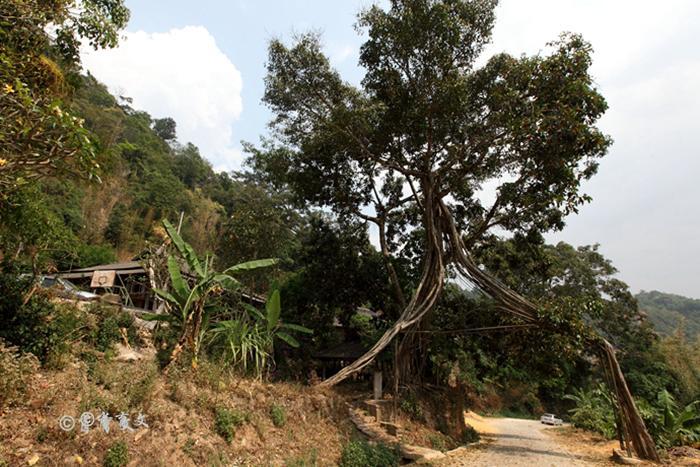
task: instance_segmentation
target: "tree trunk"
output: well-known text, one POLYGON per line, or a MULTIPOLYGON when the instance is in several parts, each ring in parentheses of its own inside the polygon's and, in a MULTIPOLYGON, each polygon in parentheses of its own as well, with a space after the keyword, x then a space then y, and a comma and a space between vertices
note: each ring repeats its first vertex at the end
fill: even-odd
MULTIPOLYGON (((465 246, 450 212, 446 205, 439 199, 433 199, 431 187, 427 184, 423 187, 424 199, 424 225, 426 229, 426 258, 420 283, 411 300, 397 321, 377 342, 367 353, 332 377, 319 384, 323 386, 332 386, 369 365, 380 352, 389 344, 396 335, 418 323, 435 304, 442 290, 445 274, 443 239, 447 241, 449 252, 458 270, 497 302, 501 310, 519 317, 529 323, 538 324, 537 308, 531 301, 505 286, 493 276, 478 267, 465 246)), ((613 390, 617 398, 622 421, 637 456, 643 459, 659 461, 659 457, 652 439, 647 430, 634 402, 616 358, 614 349, 608 342, 601 338, 598 343, 614 385, 613 390)))

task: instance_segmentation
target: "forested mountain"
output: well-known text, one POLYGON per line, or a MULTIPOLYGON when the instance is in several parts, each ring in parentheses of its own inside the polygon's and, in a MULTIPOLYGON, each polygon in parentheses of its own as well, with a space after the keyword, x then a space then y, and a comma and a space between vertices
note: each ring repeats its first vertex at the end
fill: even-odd
POLYGON ((649 320, 653 323, 656 330, 662 335, 670 335, 682 325, 688 339, 692 340, 700 334, 700 300, 673 294, 665 293, 657 291, 641 291, 636 296, 640 309, 648 315, 649 320))
POLYGON ((92 76, 75 76, 76 86, 70 98, 70 107, 73 114, 82 119, 94 142, 97 164, 96 177, 47 177, 33 184, 21 186, 11 194, 3 208, 3 224, 0 228, 0 240, 7 251, 37 270, 66 269, 131 258, 140 254, 149 243, 159 243, 162 239, 161 219, 168 218, 175 223, 183 213, 183 235, 199 251, 216 253, 220 261, 228 263, 263 256, 287 257, 293 228, 297 228, 298 220, 285 206, 285 199, 244 174, 214 173, 210 164, 192 143, 181 144, 176 137, 176 124, 171 118, 153 119, 148 113, 131 108, 129 98, 116 98, 92 76))

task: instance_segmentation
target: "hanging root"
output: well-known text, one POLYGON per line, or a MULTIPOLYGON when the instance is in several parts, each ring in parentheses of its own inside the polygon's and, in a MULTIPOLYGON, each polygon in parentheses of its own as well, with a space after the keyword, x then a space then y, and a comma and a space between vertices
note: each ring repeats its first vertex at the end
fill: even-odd
POLYGON ((386 348, 397 335, 420 321, 423 317, 435 304, 441 293, 445 278, 445 267, 443 258, 442 239, 438 229, 436 215, 440 212, 436 210, 426 212, 427 253, 420 282, 409 303, 404 309, 399 318, 390 329, 386 331, 370 350, 351 364, 345 367, 333 376, 321 382, 319 386, 332 386, 340 382, 349 376, 361 370, 372 362, 384 348, 386 348))
MULTIPOLYGON (((604 339, 600 338, 598 342, 599 349, 603 356, 603 363, 606 368, 611 389, 615 395, 623 430, 638 457, 647 460, 660 461, 654 442, 649 434, 636 406, 618 362, 612 345, 604 339)), ((459 270, 468 277, 478 286, 500 304, 499 308, 517 316, 529 323, 537 323, 538 319, 535 305, 524 297, 504 286, 497 279, 478 267, 469 254, 458 232, 447 207, 442 203, 443 218, 447 220, 451 246, 454 259, 459 270)))
POLYGON ((636 406, 616 357, 614 347, 606 340, 601 338, 597 343, 602 358, 602 362, 608 375, 619 410, 622 427, 624 433, 639 458, 661 462, 654 442, 649 434, 636 406))
MULTIPOLYGON (((478 266, 469 253, 456 227, 450 211, 440 199, 433 203, 430 197, 426 197, 424 206, 426 207, 425 220, 427 253, 422 275, 418 287, 397 321, 374 345, 367 353, 332 377, 320 383, 321 386, 331 386, 336 384, 370 364, 383 349, 387 347, 399 333, 418 323, 435 304, 442 290, 445 274, 443 239, 447 243, 451 257, 459 271, 495 300, 501 310, 519 317, 528 324, 541 325, 535 304, 519 294, 505 286, 493 276, 478 266)), ((638 457, 648 460, 659 462, 659 457, 654 443, 638 411, 616 358, 614 347, 602 338, 596 342, 603 359, 611 388, 615 395, 623 430, 638 457)))

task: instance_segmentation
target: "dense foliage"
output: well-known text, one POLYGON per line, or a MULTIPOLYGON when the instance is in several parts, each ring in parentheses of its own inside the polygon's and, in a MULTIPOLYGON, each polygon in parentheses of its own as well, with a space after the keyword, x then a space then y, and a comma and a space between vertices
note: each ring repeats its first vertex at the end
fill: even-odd
POLYGON ((693 340, 700 337, 700 300, 685 297, 678 295, 665 293, 657 291, 642 291, 635 296, 643 312, 645 312, 657 331, 661 334, 667 336, 672 334, 682 325, 687 338, 693 340))
POLYGON ((93 0, 28 1, 8 0, 0 5, 0 193, 4 195, 39 177, 71 174, 81 176, 92 176, 98 167, 94 142, 83 126, 83 121, 70 110, 62 100, 71 90, 79 62, 79 45, 84 41, 94 48, 114 47, 117 43, 118 31, 125 26, 129 18, 129 11, 120 0, 97 1, 93 0))

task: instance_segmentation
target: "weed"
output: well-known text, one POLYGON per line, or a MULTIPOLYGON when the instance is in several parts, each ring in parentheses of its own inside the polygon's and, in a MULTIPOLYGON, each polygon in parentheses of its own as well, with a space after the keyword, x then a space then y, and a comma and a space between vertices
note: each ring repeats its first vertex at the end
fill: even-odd
POLYGON ((221 407, 215 409, 215 426, 216 432, 226 440, 230 445, 235 435, 235 429, 244 423, 249 421, 249 415, 242 412, 221 407))
POLYGON ((286 460, 284 466, 286 467, 316 467, 318 464, 318 452, 317 448, 312 448, 308 454, 303 456, 298 457, 286 460))
POLYGON ((277 404, 273 404, 270 408, 270 416, 273 423, 275 427, 281 427, 285 425, 286 421, 286 412, 283 406, 277 404))
POLYGON ((443 452, 447 450, 447 443, 443 435, 436 433, 428 435, 429 441, 433 449, 435 449, 443 452))
POLYGON ((37 358, 33 355, 28 353, 20 354, 18 348, 13 346, 7 346, 0 338, 0 374, 2 374, 2 378, 0 378, 0 408, 4 405, 19 402, 28 389, 30 376, 38 370, 39 364, 37 358))
POLYGON ((225 452, 221 451, 216 452, 212 453, 208 456, 208 460, 207 464, 211 467, 222 467, 230 465, 230 461, 227 456, 225 452))
POLYGON ((196 443, 194 439, 192 438, 188 438, 184 444, 182 448, 182 451, 190 457, 193 458, 195 454, 195 447, 196 443))
POLYGON ((35 438, 38 443, 43 443, 47 440, 49 433, 48 429, 44 426, 38 428, 35 438))
POLYGON ((479 441, 480 437, 478 433, 471 425, 467 425, 462 435, 462 440, 461 438, 462 443, 466 444, 473 443, 479 441))
POLYGON ((154 369, 148 371, 144 377, 128 387, 127 392, 128 406, 132 408, 140 406, 150 398, 148 397, 152 394, 156 379, 156 371, 154 369))
POLYGON ((111 445, 106 454, 103 463, 104 467, 121 467, 126 466, 129 460, 128 451, 127 445, 122 441, 117 441, 111 445))
POLYGON ((365 440, 351 441, 344 446, 341 456, 340 467, 391 467, 398 466, 400 458, 399 454, 396 449, 381 443, 371 445, 365 440))

